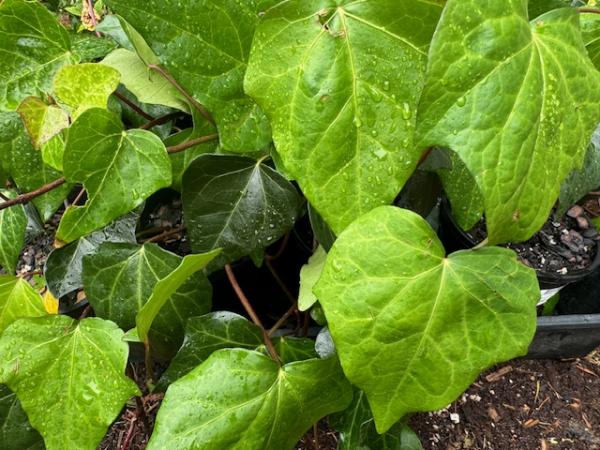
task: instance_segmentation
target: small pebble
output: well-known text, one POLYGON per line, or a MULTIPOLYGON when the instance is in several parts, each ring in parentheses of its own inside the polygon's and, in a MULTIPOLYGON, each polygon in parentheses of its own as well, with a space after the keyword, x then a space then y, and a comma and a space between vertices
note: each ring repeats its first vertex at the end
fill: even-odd
POLYGON ((458 424, 460 423, 460 418, 459 414, 455 413, 451 413, 450 415, 450 419, 453 423, 458 424))
POLYGON ((578 205, 575 205, 569 209, 567 213, 568 216, 575 219, 583 215, 584 211, 582 207, 578 205))

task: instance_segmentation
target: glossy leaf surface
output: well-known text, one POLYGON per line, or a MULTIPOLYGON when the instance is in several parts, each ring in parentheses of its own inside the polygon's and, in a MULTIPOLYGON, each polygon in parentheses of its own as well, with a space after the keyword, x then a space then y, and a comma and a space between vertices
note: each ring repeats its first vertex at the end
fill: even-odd
POLYGON ((502 248, 488 248, 457 252, 447 257, 436 235, 424 219, 412 212, 393 207, 381 207, 359 218, 338 239, 329 253, 322 276, 314 290, 323 308, 345 373, 351 382, 367 394, 379 433, 384 432, 406 414, 417 411, 436 410, 450 403, 486 368, 496 363, 525 354, 536 327, 536 304, 540 294, 535 272, 518 262, 513 251, 502 248))
POLYGON ((8 275, 0 275, 0 334, 11 324, 21 318, 45 316, 46 314, 41 296, 23 279, 8 275))
POLYGON ((139 393, 134 383, 124 375, 128 352, 127 344, 121 340, 123 333, 113 323, 96 318, 89 318, 79 322, 65 316, 49 316, 44 318, 19 320, 6 329, 0 339, 0 353, 4 356, 0 362, 0 380, 16 393, 32 424, 44 438, 47 450, 95 450, 112 422, 130 397, 139 393))
POLYGON ((0 447, 4 450, 44 450, 43 440, 37 431, 31 427, 28 418, 15 394, 4 385, 0 385, 0 447))
POLYGON ((257 31, 245 83, 246 90, 261 106, 270 118, 278 153, 291 176, 297 180, 307 198, 337 234, 357 217, 375 207, 392 202, 416 166, 421 151, 413 145, 417 105, 424 78, 428 46, 442 9, 441 2, 418 0, 371 0, 358 2, 350 0, 336 1, 312 0, 281 2, 267 12, 257 31))
POLYGON ((147 197, 161 188, 171 186, 171 166, 163 143, 157 136, 146 130, 134 130, 124 131, 122 123, 116 115, 107 111, 95 108, 84 112, 70 128, 64 155, 64 174, 68 181, 83 184, 88 194, 87 202, 82 206, 71 206, 64 213, 57 232, 57 238, 68 243, 108 224, 115 219, 139 206, 147 197))
MULTIPOLYGON (((16 205, 9 208, 0 210, 0 267, 4 268, 6 272, 15 274, 19 256, 25 244, 25 237, 27 226, 27 217, 23 205, 16 205)), ((4 190, 0 191, 5 197, 10 198, 14 197, 14 193, 4 190)))
POLYGON ((587 56, 579 29, 579 14, 575 8, 562 8, 551 11, 532 21, 528 21, 526 0, 512 0, 500 2, 482 2, 474 0, 449 0, 431 46, 428 79, 419 107, 420 148, 438 145, 455 150, 476 179, 484 199, 489 243, 526 240, 543 225, 558 197, 561 183, 572 170, 581 165, 590 138, 600 116, 600 75, 587 56))
POLYGON ((169 448, 175 450, 196 448, 206 450, 230 450, 243 448, 247 450, 291 450, 305 431, 321 417, 347 407, 352 395, 350 386, 344 377, 335 358, 324 360, 314 359, 290 364, 280 367, 270 358, 259 353, 241 349, 224 349, 215 353, 199 367, 169 387, 157 418, 156 426, 148 447, 149 450, 169 448))
POLYGON ((300 197, 292 184, 275 171, 263 163, 246 157, 218 155, 202 155, 193 161, 184 175, 182 196, 185 219, 193 250, 197 252, 205 252, 217 248, 223 248, 223 254, 215 260, 215 265, 221 266, 267 247, 281 237, 295 222, 299 211, 300 197))

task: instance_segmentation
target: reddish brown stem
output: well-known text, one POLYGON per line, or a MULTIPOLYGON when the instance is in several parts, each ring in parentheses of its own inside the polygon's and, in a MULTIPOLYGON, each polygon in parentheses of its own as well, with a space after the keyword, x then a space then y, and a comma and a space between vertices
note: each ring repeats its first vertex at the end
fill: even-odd
POLYGON ((269 331, 269 336, 272 336, 274 332, 276 332, 287 320, 291 315, 295 314, 298 308, 298 306, 297 302, 294 302, 294 303, 269 331))
POLYGON ((253 323, 261 329, 266 347, 270 355, 275 361, 280 362, 280 359, 270 338, 269 334, 266 330, 257 314, 255 312, 250 302, 241 288, 236 278, 232 268, 228 263, 225 268, 229 281, 236 294, 253 323))
POLYGON ((580 8, 578 9, 580 13, 587 13, 600 14, 600 10, 599 9, 587 8, 580 8))
POLYGON ((179 234, 185 231, 186 230, 186 226, 184 225, 178 228, 169 230, 162 233, 146 240, 144 241, 145 243, 158 242, 162 241, 162 240, 171 236, 179 234))
POLYGON ((139 115, 145 119, 149 121, 152 121, 156 119, 144 111, 137 105, 117 91, 116 91, 112 94, 116 97, 122 102, 139 115))
POLYGON ((4 201, 10 201, 10 198, 6 196, 2 193, 0 191, 0 199, 2 199, 4 201))
POLYGON ((218 138, 218 134, 214 134, 205 136, 193 139, 177 145, 173 146, 167 148, 167 151, 171 154, 177 153, 200 144, 219 139, 218 138))
POLYGON ((14 198, 4 202, 0 204, 0 210, 2 210, 15 205, 21 204, 25 204, 38 197, 64 184, 67 180, 63 177, 60 178, 40 187, 37 189, 28 193, 22 194, 14 198))
POLYGON ((182 113, 178 111, 176 111, 155 119, 141 126, 140 129, 144 129, 147 130, 159 125, 162 125, 169 122, 170 121, 177 118, 182 115, 182 113))
POLYGON ((85 188, 82 187, 76 197, 72 203, 72 206, 76 206, 81 200, 85 193, 85 188))
POLYGON ((135 421, 136 423, 137 418, 134 416, 131 421, 126 435, 121 446, 119 450, 128 450, 131 440, 135 426, 135 421))
POLYGON ((291 233, 287 232, 284 237, 280 246, 277 252, 273 255, 265 254, 265 259, 269 261, 273 261, 277 259, 282 255, 284 251, 287 246, 289 240, 290 234, 291 233))
POLYGON ((148 66, 148 68, 158 73, 181 93, 195 109, 199 111, 201 115, 205 117, 210 123, 215 124, 215 122, 211 115, 206 108, 190 95, 168 72, 160 66, 152 64, 148 66))

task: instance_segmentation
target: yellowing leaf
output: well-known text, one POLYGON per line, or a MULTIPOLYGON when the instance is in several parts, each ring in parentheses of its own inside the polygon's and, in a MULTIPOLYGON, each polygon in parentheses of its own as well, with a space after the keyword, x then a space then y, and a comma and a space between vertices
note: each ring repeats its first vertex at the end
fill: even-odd
POLYGON ((58 314, 59 300, 55 298, 52 294, 48 288, 42 296, 43 305, 45 309, 48 314, 58 314))

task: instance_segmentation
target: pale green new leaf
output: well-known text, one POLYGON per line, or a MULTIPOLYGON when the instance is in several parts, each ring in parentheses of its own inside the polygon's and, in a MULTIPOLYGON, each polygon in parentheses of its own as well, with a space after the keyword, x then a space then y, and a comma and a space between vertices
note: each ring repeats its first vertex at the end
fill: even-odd
POLYGON ((43 440, 37 431, 31 427, 28 418, 15 394, 10 391, 6 386, 0 384, 0 447, 4 450, 44 450, 43 440))
MULTIPOLYGON (((218 127, 222 145, 226 150, 241 153, 258 151, 267 147, 271 140, 270 126, 263 112, 243 91, 243 81, 255 28, 260 19, 258 14, 277 0, 201 0, 184 3, 177 0, 148 1, 144 0, 111 0, 106 2, 112 10, 124 18, 131 27, 138 31, 165 68, 187 91, 213 114, 218 127)), ((137 52, 144 59, 136 45, 137 52)))
POLYGON ((70 52, 71 44, 71 39, 66 29, 58 23, 58 19, 38 1, 14 0, 3 0, 0 4, 0 110, 15 110, 22 101, 29 96, 36 96, 50 91, 52 80, 56 72, 61 66, 71 63, 72 57, 70 52))
POLYGON ((64 171, 63 170, 63 162, 65 143, 65 137, 62 133, 55 136, 46 143, 41 146, 41 150, 42 158, 43 162, 50 167, 60 172, 64 171))
POLYGON ((532 21, 527 20, 527 0, 510 0, 499 2, 483 2, 475 0, 449 0, 431 45, 427 81, 419 107, 420 148, 437 145, 454 150, 463 161, 477 182, 485 202, 485 212, 490 243, 526 240, 544 224, 559 194, 561 183, 570 172, 581 165, 590 138, 600 116, 600 75, 587 56, 579 29, 579 12, 573 8, 562 8, 551 11, 532 21))
POLYGON ((88 195, 87 202, 82 206, 71 206, 65 211, 57 231, 57 239, 66 242, 70 242, 108 224, 113 220, 134 209, 153 193, 171 184, 171 165, 164 145, 158 137, 149 131, 136 129, 125 131, 121 122, 116 114, 100 109, 94 108, 86 111, 76 120, 69 130, 63 161, 64 174, 69 182, 84 184, 88 195))
MULTIPOLYGON (((136 316, 150 298, 158 282, 176 270, 182 261, 181 257, 162 249, 157 244, 147 244, 143 245, 120 243, 104 243, 94 252, 83 257, 83 286, 89 301, 97 316, 113 321, 126 331, 136 326, 136 316)), ((167 297, 167 303, 161 310, 152 327, 151 334, 152 342, 161 346, 162 354, 169 354, 180 345, 183 339, 185 322, 188 317, 199 316, 210 312, 212 289, 210 283, 205 276, 198 274, 187 279, 186 283, 167 297)))
POLYGON ((240 349, 226 349, 218 351, 193 371, 170 386, 158 414, 154 431, 147 450, 187 450, 191 449, 214 450, 291 450, 299 439, 311 425, 326 415, 344 409, 351 400, 352 391, 340 368, 337 359, 331 358, 325 360, 315 359, 288 364, 282 367, 268 357, 256 352, 240 349))
POLYGON ((91 63, 81 64, 63 67, 57 74, 54 80, 53 87, 53 91, 57 99, 60 103, 65 105, 70 112, 73 119, 77 118, 85 111, 92 108, 107 108, 108 100, 109 96, 117 89, 120 78, 120 73, 115 69, 104 65, 91 63))
POLYGON ((153 287, 151 295, 146 302, 140 309, 135 319, 138 336, 141 341, 148 341, 148 334, 155 319, 169 299, 176 293, 193 274, 203 269, 216 257, 221 253, 221 249, 217 249, 207 253, 194 255, 186 255, 180 262, 169 274, 159 280, 153 287))
MULTIPOLYGON (((0 210, 0 267, 4 268, 6 272, 15 274, 19 257, 24 245, 28 220, 23 205, 16 205, 5 209, 0 210)), ((14 198, 15 193, 5 190, 0 190, 3 195, 8 198, 14 198)))
POLYGON ((117 49, 108 55, 103 59, 102 64, 116 69, 121 75, 121 83, 131 92, 136 96, 139 101, 144 103, 164 105, 184 111, 189 112, 189 106, 178 91, 166 80, 157 73, 148 68, 136 53, 125 49, 117 49))
POLYGON ((34 97, 27 97, 19 106, 17 110, 20 115, 35 148, 39 148, 50 140, 61 131, 69 126, 69 117, 62 109, 56 106, 48 105, 38 98, 34 97))
POLYGON ((424 82, 428 46, 442 9, 441 2, 420 0, 379 0, 353 1, 294 0, 281 2, 266 12, 264 21, 258 27, 245 81, 246 90, 266 112, 273 128, 275 144, 287 171, 300 185, 307 198, 337 234, 356 218, 375 207, 392 202, 416 166, 421 150, 414 146, 413 139, 419 95, 424 82))
POLYGON ((223 248, 223 254, 215 260, 214 266, 220 266, 264 249, 285 234, 294 224, 299 214, 300 198, 294 186, 277 172, 260 161, 240 156, 226 155, 201 155, 193 161, 183 176, 182 197, 185 218, 192 247, 195 252, 205 252, 217 248, 223 248))
POLYGON ((298 298, 298 307, 301 311, 305 311, 311 308, 318 300, 312 291, 314 286, 320 277, 324 265, 327 257, 327 253, 322 246, 319 246, 313 255, 309 259, 308 263, 301 268, 300 275, 300 286, 298 298))
POLYGON ((423 218, 410 211, 386 206, 365 214, 340 235, 330 252, 321 278, 314 289, 324 310, 345 373, 351 382, 367 394, 378 432, 384 432, 405 415, 417 411, 436 410, 450 403, 486 368, 496 363, 525 354, 536 327, 536 304, 539 299, 539 290, 535 272, 518 262, 514 251, 495 247, 456 252, 447 257, 436 235, 423 218))
POLYGON ((0 275, 0 335, 11 324, 20 318, 35 317, 46 315, 41 296, 36 292, 28 282, 21 278, 8 275, 0 275))
POLYGON ((78 322, 66 316, 55 315, 36 319, 22 319, 9 326, 0 337, 0 354, 4 355, 0 363, 0 380, 16 393, 32 425, 44 438, 47 450, 95 450, 109 427, 130 397, 139 394, 137 386, 124 375, 128 354, 128 345, 121 340, 123 333, 114 323, 95 318, 88 318, 78 322))

